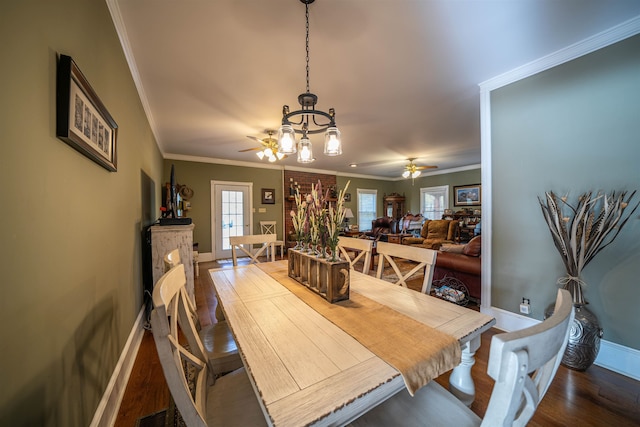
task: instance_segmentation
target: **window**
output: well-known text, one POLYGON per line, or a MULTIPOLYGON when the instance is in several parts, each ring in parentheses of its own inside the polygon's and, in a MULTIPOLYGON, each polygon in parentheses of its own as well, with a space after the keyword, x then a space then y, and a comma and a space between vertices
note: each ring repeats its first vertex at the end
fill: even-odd
POLYGON ((230 237, 233 236, 242 236, 243 234, 244 214, 244 201, 242 191, 230 191, 222 190, 222 250, 231 250, 230 237))
POLYGON ((448 197, 449 199, 449 185, 443 186, 420 188, 420 209, 423 216, 427 219, 442 219, 445 209, 447 209, 449 204, 448 197))
POLYGON ((377 190, 357 189, 358 226, 360 231, 370 231, 371 229, 372 221, 377 218, 376 210, 377 190))

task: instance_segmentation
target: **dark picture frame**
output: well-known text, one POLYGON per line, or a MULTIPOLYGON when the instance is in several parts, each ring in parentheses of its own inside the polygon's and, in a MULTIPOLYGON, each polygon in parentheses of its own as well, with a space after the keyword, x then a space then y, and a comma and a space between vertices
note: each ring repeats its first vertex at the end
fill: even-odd
POLYGON ((347 202, 351 202, 351 193, 344 193, 344 201, 347 202))
POLYGON ((262 189, 261 190, 262 200, 262 204, 275 204, 275 189, 270 189, 264 188, 262 189))
POLYGON ((481 184, 472 184, 474 185, 454 186, 454 206, 481 206, 481 184))
POLYGON ((71 57, 66 55, 59 55, 57 70, 56 99, 56 136, 81 153, 111 172, 117 172, 117 124, 71 57))

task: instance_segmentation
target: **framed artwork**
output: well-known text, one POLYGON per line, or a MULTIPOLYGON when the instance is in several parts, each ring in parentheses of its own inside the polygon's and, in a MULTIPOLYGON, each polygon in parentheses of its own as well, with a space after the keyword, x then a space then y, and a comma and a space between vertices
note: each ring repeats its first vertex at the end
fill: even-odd
POLYGON ((351 193, 345 193, 344 196, 344 201, 347 202, 351 202, 351 193))
POLYGON ((481 184, 473 184, 475 185, 454 186, 454 206, 481 206, 481 184))
POLYGON ((56 103, 56 136, 81 153, 110 171, 117 172, 117 124, 71 57, 64 55, 60 55, 57 68, 56 103))
POLYGON ((273 189, 263 189, 265 188, 261 189, 262 195, 262 204, 275 204, 275 190, 273 189))

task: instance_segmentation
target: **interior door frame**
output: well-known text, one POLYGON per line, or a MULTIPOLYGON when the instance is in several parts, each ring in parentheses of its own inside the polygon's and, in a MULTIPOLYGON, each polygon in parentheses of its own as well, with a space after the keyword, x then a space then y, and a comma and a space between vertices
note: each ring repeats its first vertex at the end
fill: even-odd
POLYGON ((248 206, 247 210, 249 219, 249 234, 251 234, 251 230, 253 230, 253 182, 225 181, 215 180, 211 180, 210 188, 211 198, 211 207, 210 212, 211 218, 210 222, 211 228, 211 250, 213 259, 219 259, 216 248, 216 233, 219 220, 216 216, 216 210, 217 205, 216 194, 216 186, 240 186, 248 188, 248 206))

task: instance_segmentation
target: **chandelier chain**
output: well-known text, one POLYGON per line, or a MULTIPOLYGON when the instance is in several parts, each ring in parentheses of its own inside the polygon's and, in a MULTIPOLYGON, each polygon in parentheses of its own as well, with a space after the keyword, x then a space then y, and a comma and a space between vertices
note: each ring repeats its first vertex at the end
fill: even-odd
POLYGON ((306 11, 305 13, 306 23, 306 90, 308 94, 310 92, 309 73, 310 68, 309 65, 309 8, 308 3, 305 3, 305 7, 306 11))

